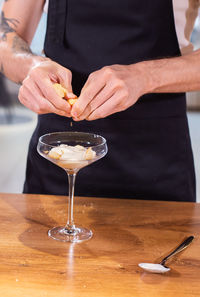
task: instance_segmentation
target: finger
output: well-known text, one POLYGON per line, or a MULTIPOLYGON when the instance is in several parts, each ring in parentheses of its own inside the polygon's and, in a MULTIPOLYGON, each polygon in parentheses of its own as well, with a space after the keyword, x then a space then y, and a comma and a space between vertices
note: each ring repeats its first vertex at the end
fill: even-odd
POLYGON ((49 76, 52 82, 54 83, 58 83, 59 82, 58 78, 55 74, 51 73, 49 73, 49 76))
MULTIPOLYGON (((58 76, 55 75, 50 73, 49 75, 50 79, 53 83, 54 84, 60 84, 60 78, 59 80, 58 76)), ((68 91, 68 88, 67 90, 65 86, 64 88, 66 92, 65 100, 66 99, 71 98, 73 99, 74 97, 74 99, 78 97, 73 93, 68 91)), ((63 84, 60 85, 63 87, 63 84)))
POLYGON ((37 86, 33 82, 30 88, 30 85, 23 86, 23 93, 22 95, 25 105, 30 109, 38 114, 53 113, 55 113, 62 116, 70 117, 70 114, 68 113, 55 108, 54 105, 51 104, 41 93, 37 86))
POLYGON ((73 93, 72 84, 72 75, 71 71, 63 67, 63 69, 58 72, 57 75, 57 81, 55 81, 59 83, 66 89, 67 93, 66 91, 67 95, 66 93, 66 99, 70 98, 74 99, 72 98, 77 98, 77 96, 73 93))
POLYGON ((32 94, 29 90, 25 85, 22 85, 19 90, 19 94, 18 97, 21 103, 31 110, 37 113, 38 113, 39 109, 39 104, 38 99, 41 95, 39 94, 41 93, 35 92, 34 97, 32 94))
POLYGON ((43 96, 54 105, 55 108, 68 113, 71 112, 71 107, 66 100, 62 99, 56 92, 53 87, 53 85, 49 75, 49 71, 45 69, 37 69, 39 68, 35 69, 30 73, 30 80, 34 81, 39 88, 43 96))
POLYGON ((71 107, 66 100, 65 100, 58 95, 54 89, 52 83, 49 79, 44 76, 41 81, 40 79, 36 80, 35 81, 35 82, 37 86, 40 90, 43 96, 57 109, 63 112, 71 113, 71 107))
POLYGON ((36 96, 38 97, 33 96, 27 88, 23 87, 22 86, 23 90, 19 95, 20 102, 26 106, 28 108, 34 112, 38 114, 45 113, 47 113, 47 111, 44 107, 43 105, 42 109, 43 107, 43 112, 41 109, 38 98, 41 96, 39 95, 36 96))
POLYGON ((105 86, 96 96, 87 106, 84 111, 78 118, 74 118, 75 121, 78 121, 86 119, 89 115, 93 112, 113 96, 115 92, 115 89, 113 89, 112 85, 109 81, 105 86))
POLYGON ((73 107, 71 113, 73 117, 78 118, 84 111, 87 106, 94 98, 105 86, 106 83, 103 76, 97 75, 93 75, 91 79, 90 77, 88 82, 86 82, 86 84, 87 86, 83 88, 78 100, 74 106, 73 107))
POLYGON ((125 99, 121 93, 122 92, 116 92, 112 97, 99 107, 86 118, 86 120, 90 121, 102 118, 104 118, 114 113, 125 110, 128 106, 124 99, 125 99))
POLYGON ((59 83, 65 88, 67 89, 69 93, 73 93, 72 88, 72 76, 71 71, 70 71, 67 69, 64 68, 57 73, 59 79, 59 83))
POLYGON ((72 76, 71 71, 65 68, 60 66, 61 70, 60 68, 55 75, 55 73, 49 73, 49 77, 53 83, 59 83, 70 92, 72 92, 72 86, 71 84, 72 80, 72 76))

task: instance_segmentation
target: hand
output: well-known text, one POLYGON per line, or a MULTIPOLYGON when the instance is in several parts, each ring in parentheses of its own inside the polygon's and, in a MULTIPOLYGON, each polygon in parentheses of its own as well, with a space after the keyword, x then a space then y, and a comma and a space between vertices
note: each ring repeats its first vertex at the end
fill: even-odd
POLYGON ((30 109, 38 114, 55 113, 62 116, 71 117, 71 107, 68 102, 60 97, 56 92, 53 87, 53 83, 57 82, 61 84, 63 87, 67 88, 69 92, 72 92, 71 81, 72 78, 71 71, 52 61, 48 59, 40 62, 30 70, 28 76, 25 78, 19 91, 19 99, 21 103, 30 109))
POLYGON ((141 96, 146 93, 146 79, 141 66, 140 68, 139 63, 131 65, 118 65, 108 66, 101 69, 91 74, 81 92, 80 96, 78 100, 74 105, 71 112, 72 116, 75 121, 85 120, 94 120, 106 117, 114 113, 119 112, 125 110, 134 104, 139 98, 141 96))

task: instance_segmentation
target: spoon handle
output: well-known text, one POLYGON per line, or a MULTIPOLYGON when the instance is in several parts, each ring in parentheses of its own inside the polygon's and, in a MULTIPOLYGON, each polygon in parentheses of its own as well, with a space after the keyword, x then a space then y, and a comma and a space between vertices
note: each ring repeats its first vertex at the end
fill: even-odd
POLYGON ((194 238, 194 236, 190 236, 184 240, 179 246, 168 255, 159 263, 162 265, 164 265, 167 260, 176 254, 180 252, 190 245, 194 238))

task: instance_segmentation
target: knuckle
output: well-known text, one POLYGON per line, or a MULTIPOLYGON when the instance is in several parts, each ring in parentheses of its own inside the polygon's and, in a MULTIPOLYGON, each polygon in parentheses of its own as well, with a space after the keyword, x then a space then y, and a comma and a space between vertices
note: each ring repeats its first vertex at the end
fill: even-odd
POLYGON ((25 100, 24 99, 26 96, 26 88, 23 86, 21 86, 18 93, 18 97, 21 103, 22 100, 24 103, 25 100))
POLYGON ((68 69, 66 70, 64 71, 66 71, 68 76, 71 77, 72 77, 72 72, 68 69))
POLYGON ((29 75, 22 81, 22 85, 21 86, 23 91, 27 86, 30 86, 32 82, 32 80, 30 76, 29 75))
POLYGON ((124 111, 129 107, 125 104, 121 104, 120 106, 120 110, 123 111, 124 111))
POLYGON ((64 68, 64 69, 59 70, 57 73, 59 77, 63 78, 67 77, 71 79, 72 77, 72 72, 68 69, 64 68))
POLYGON ((41 79, 45 77, 45 69, 39 66, 38 66, 36 67, 35 67, 31 70, 29 74, 29 78, 32 80, 37 80, 41 79))
POLYGON ((25 85, 30 78, 29 74, 22 82, 22 86, 25 85))
POLYGON ((77 121, 81 121, 85 119, 87 117, 84 115, 79 116, 77 119, 76 117, 77 121))
POLYGON ((45 103, 40 101, 39 103, 35 103, 34 109, 37 114, 41 114, 45 113, 46 109, 46 107, 45 103))
POLYGON ((119 87, 124 89, 125 91, 126 89, 126 85, 124 81, 120 79, 117 79, 117 83, 119 87))
POLYGON ((114 77, 111 82, 111 86, 112 85, 114 89, 120 89, 124 87, 123 81, 119 79, 114 77))
POLYGON ((34 110, 37 114, 41 114, 40 107, 40 106, 36 104, 35 103, 34 110))
POLYGON ((71 71, 69 72, 68 72, 67 76, 70 81, 72 80, 72 75, 71 71))
POLYGON ((93 81, 95 78, 95 73, 91 73, 88 78, 89 81, 93 81))
POLYGON ((44 113, 46 110, 46 104, 44 102, 40 102, 39 108, 39 112, 42 113, 44 113))
POLYGON ((94 118, 97 119, 103 118, 103 115, 101 111, 95 111, 95 113, 93 115, 93 120, 94 118))
POLYGON ((126 99, 126 98, 123 97, 122 100, 121 99, 119 103, 118 101, 117 108, 118 109, 122 111, 126 110, 128 107, 128 103, 126 99))
POLYGON ((92 91, 90 90, 86 90, 85 93, 85 98, 92 98, 93 96, 92 91))
POLYGON ((27 90, 31 90, 32 86, 32 82, 30 78, 26 78, 28 79, 25 81, 24 80, 23 87, 23 91, 27 90))
POLYGON ((19 89, 18 95, 21 96, 23 94, 24 86, 22 85, 19 89))
POLYGON ((105 75, 109 77, 110 76, 114 76, 114 71, 111 67, 107 66, 105 68, 104 66, 104 71, 105 75))
POLYGON ((64 116, 65 114, 65 112, 64 111, 56 110, 54 112, 61 116, 64 116))
MULTIPOLYGON (((89 105, 87 107, 89 113, 90 113, 97 108, 97 103, 95 101, 91 101, 89 105)), ((97 97, 96 99, 98 99, 97 97)))
POLYGON ((128 96, 129 98, 129 92, 127 88, 124 88, 122 94, 122 96, 126 99, 128 96))
POLYGON ((32 78, 36 77, 37 76, 38 76, 39 69, 37 68, 39 67, 35 68, 34 68, 30 71, 29 76, 32 78))
POLYGON ((24 99, 21 93, 19 93, 18 96, 19 101, 23 104, 24 103, 24 99))

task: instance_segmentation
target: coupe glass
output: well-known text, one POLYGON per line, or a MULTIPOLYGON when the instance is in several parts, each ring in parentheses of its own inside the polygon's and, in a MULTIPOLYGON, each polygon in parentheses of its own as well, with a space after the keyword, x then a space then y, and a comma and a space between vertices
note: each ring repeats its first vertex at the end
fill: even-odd
POLYGON ((73 216, 74 189, 75 181, 77 173, 80 169, 100 159, 106 155, 107 151, 107 147, 106 140, 102 136, 90 133, 78 132, 53 132, 55 133, 46 134, 40 137, 38 143, 37 149, 40 155, 57 165, 65 170, 68 176, 69 189, 68 208, 68 217, 67 224, 64 226, 55 227, 48 231, 48 235, 54 239, 61 241, 68 242, 81 242, 90 239, 92 236, 92 231, 85 228, 75 226, 73 216), (61 145, 61 144, 73 146, 81 146, 85 148, 91 148, 93 152, 95 152, 92 159, 85 160, 85 158, 79 159, 71 157, 66 158, 63 160, 53 158, 49 156, 49 152, 54 148, 61 145))

